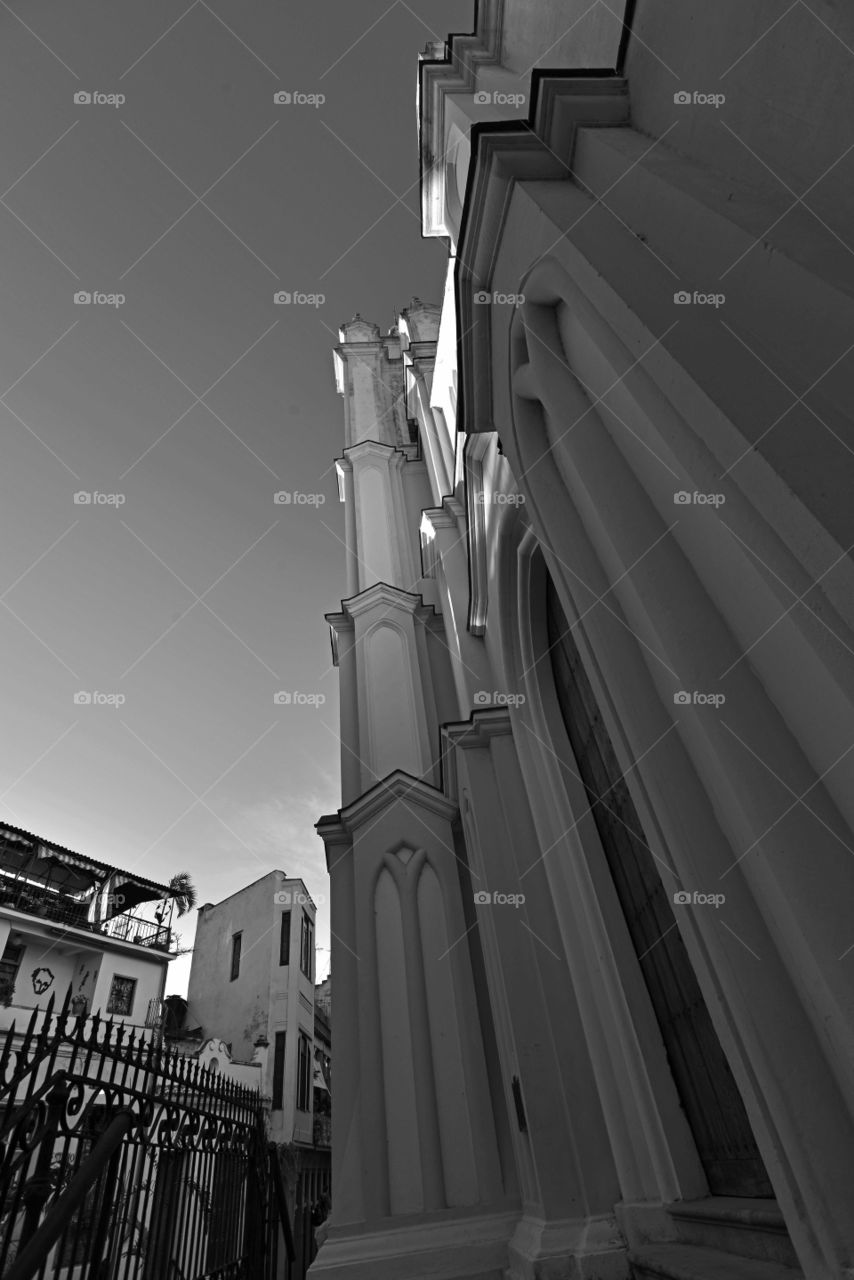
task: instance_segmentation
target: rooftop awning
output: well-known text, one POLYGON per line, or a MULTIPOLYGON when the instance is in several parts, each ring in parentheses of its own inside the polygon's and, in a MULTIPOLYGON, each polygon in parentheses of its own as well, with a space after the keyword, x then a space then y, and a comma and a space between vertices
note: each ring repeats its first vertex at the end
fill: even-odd
POLYGON ((0 823, 0 872, 17 879, 33 879, 70 896, 76 901, 92 903, 98 919, 102 921, 130 910, 142 902, 159 900, 168 896, 168 887, 134 875, 59 846, 45 842, 27 832, 0 823))

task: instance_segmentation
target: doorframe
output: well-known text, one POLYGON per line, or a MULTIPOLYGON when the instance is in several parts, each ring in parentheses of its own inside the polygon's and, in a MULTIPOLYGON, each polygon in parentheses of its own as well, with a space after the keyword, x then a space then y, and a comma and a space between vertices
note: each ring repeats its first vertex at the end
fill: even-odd
MULTIPOLYGON (((554 748, 561 745, 560 755, 582 786, 585 803, 590 804, 588 788, 583 779, 584 766, 573 745, 555 675, 554 653, 559 644, 553 640, 548 618, 549 610, 548 600, 549 586, 554 590, 563 623, 572 634, 571 638, 585 679, 589 687, 596 716, 602 722, 606 743, 618 771, 614 780, 608 779, 613 789, 620 781, 627 792, 633 808, 633 818, 638 824, 640 839, 648 854, 652 884, 657 879, 658 891, 664 895, 668 922, 665 932, 669 933, 676 927, 676 934, 682 941, 681 952, 688 967, 725 1064, 729 1070, 730 1080, 718 1082, 723 1095, 730 1087, 734 1088, 743 1108, 743 1122, 751 1138, 766 1181, 768 1176, 744 1099, 713 1021, 696 969, 686 948, 679 924, 679 913, 672 908, 675 887, 684 887, 676 880, 669 858, 665 861, 649 842, 650 838, 634 801, 633 769, 623 770, 598 696, 592 685, 585 660, 575 640, 575 628, 571 627, 564 611, 557 584, 541 556, 538 563, 535 559, 537 600, 531 600, 531 615, 534 620, 534 641, 539 643, 540 662, 539 675, 546 701, 557 707, 560 730, 552 723, 554 748)), ((646 976, 627 914, 627 905, 622 894, 597 821, 593 816, 593 825, 597 833, 599 846, 610 876, 644 983, 666 1054, 669 1041, 661 1021, 660 1012, 646 976)), ((701 1160, 698 1133, 691 1121, 690 1097, 683 1093, 678 1076, 668 1057, 667 1069, 674 1084, 691 1133, 693 1143, 701 1160)), ((707 1195, 740 1198, 774 1198, 772 1187, 758 1196, 736 1190, 714 1191, 706 1170, 707 1195)), ((593 729, 592 720, 587 723, 593 729)))
MULTIPOLYGON (((661 1033, 581 779, 565 777, 559 761, 570 748, 557 702, 534 663, 545 647, 544 553, 534 532, 512 514, 504 521, 499 589, 494 615, 501 619, 502 660, 508 686, 525 695, 511 710, 514 736, 542 851, 549 850, 544 861, 600 1091, 624 1202, 660 1205, 681 1199, 696 1199, 709 1195, 707 1180, 667 1062, 661 1033)), ((642 824, 648 815, 631 786, 642 824)), ((597 699, 601 691, 591 679, 597 699)))

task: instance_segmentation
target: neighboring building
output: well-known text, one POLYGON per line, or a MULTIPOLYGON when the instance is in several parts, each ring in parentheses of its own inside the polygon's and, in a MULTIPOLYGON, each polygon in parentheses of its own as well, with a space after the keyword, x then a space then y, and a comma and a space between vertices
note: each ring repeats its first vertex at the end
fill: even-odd
POLYGON ((331 974, 322 982, 315 987, 314 1037, 314 1146, 331 1148, 331 1072, 332 1050, 331 1011, 331 974))
POLYGON ((8 824, 0 824, 0 1031, 15 1023, 19 1030, 27 1023, 27 1011, 44 1008, 52 998, 58 1010, 69 995, 73 1014, 97 1014, 139 1027, 156 1029, 160 1023, 167 966, 174 953, 168 887, 96 861, 8 824))
POLYGON ((828 1280, 854 1275, 854 859, 854 436, 851 421, 854 315, 851 12, 828 0, 791 6, 658 0, 609 5, 480 0, 476 34, 429 48, 419 88, 424 234, 446 237, 452 254, 442 309, 414 300, 387 334, 360 316, 342 327, 334 362, 346 420, 338 480, 345 507, 347 598, 329 619, 341 679, 342 809, 319 820, 331 878, 332 950, 336 980, 333 1207, 312 1273, 318 1280, 689 1277, 828 1280))
POLYGON ((199 1028, 197 1048, 212 1037, 228 1046, 233 1061, 249 1065, 259 1057, 258 1050, 266 1050, 260 1088, 270 1107, 270 1139, 279 1144, 313 1145, 315 906, 303 882, 275 870, 216 904, 205 904, 199 911, 188 991, 185 1027, 189 1031, 199 1028))
POLYGON ((331 1019, 332 976, 330 971, 325 979, 315 985, 315 1007, 322 1009, 327 1017, 331 1019))

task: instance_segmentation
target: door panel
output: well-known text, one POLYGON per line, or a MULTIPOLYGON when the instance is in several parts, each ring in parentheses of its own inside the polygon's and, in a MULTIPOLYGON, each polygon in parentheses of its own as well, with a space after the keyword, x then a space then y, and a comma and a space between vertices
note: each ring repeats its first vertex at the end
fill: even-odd
POLYGON ((771 1198, 774 1193, 755 1141, 741 1095, 717 1036, 676 921, 675 914, 635 808, 552 581, 547 579, 548 645, 557 696, 571 746, 661 1032, 672 1075, 713 1195, 771 1198))

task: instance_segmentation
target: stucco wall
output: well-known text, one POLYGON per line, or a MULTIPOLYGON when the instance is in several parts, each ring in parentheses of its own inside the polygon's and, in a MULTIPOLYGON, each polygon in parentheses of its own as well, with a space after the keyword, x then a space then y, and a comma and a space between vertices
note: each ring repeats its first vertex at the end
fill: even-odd
POLYGON ((789 12, 776 0, 720 0, 712 6, 704 0, 638 0, 625 68, 629 79, 634 128, 657 137, 674 123, 674 91, 726 94, 722 107, 687 106, 676 112, 677 127, 668 134, 667 145, 782 200, 784 210, 820 178, 805 200, 844 239, 849 238, 854 189, 854 156, 839 160, 850 145, 852 98, 851 49, 854 45, 854 11, 839 0, 812 0, 810 8, 794 4, 789 12))
POLYGON ((263 1037, 268 1041, 261 1068, 251 1068, 264 1097, 272 1097, 276 1032, 286 1032, 283 1105, 270 1113, 271 1136, 276 1142, 311 1141, 312 1114, 296 1112, 298 1030, 313 1038, 313 980, 303 976, 299 967, 301 921, 304 909, 313 921, 316 910, 301 881, 288 880, 283 872, 273 872, 216 905, 208 905, 200 910, 188 991, 188 1027, 202 1026, 204 1035, 231 1045, 231 1059, 256 1060, 256 1041, 263 1037), (290 964, 280 964, 281 916, 291 911, 290 964), (239 977, 231 982, 232 938, 236 932, 243 932, 239 977))
POLYGON ((231 1044, 234 1058, 250 1059, 257 1037, 268 1035, 271 971, 271 931, 276 913, 275 894, 279 884, 275 873, 271 873, 219 904, 202 907, 199 912, 194 954, 188 989, 188 1025, 201 1025, 206 1035, 213 1035, 231 1044), (242 932, 240 970, 237 980, 230 980, 233 935, 242 932))
MULTIPOLYGON (((609 0, 609 5, 591 5, 589 0, 539 0, 536 9, 536 20, 532 21, 531 5, 525 0, 505 0, 501 60, 504 66, 518 73, 529 73, 533 65, 547 68, 562 67, 597 67, 610 68, 615 65, 625 4, 622 0, 609 0)), ((679 6, 668 3, 668 10, 684 7, 680 0, 679 6)), ((713 17, 718 10, 716 5, 710 10, 713 17)))
POLYGON ((21 936, 24 950, 13 994, 14 1008, 44 1008, 52 997, 61 1005, 70 987, 73 995, 81 994, 87 997, 89 1013, 101 1012, 107 1017, 107 1006, 113 976, 119 975, 136 980, 137 984, 129 1016, 111 1015, 119 1020, 137 1024, 145 1024, 150 1000, 161 997, 167 960, 165 956, 142 948, 102 949, 84 947, 67 939, 61 941, 47 932, 41 933, 37 925, 29 929, 14 924, 14 931, 21 936), (34 986, 34 974, 39 990, 34 986))

